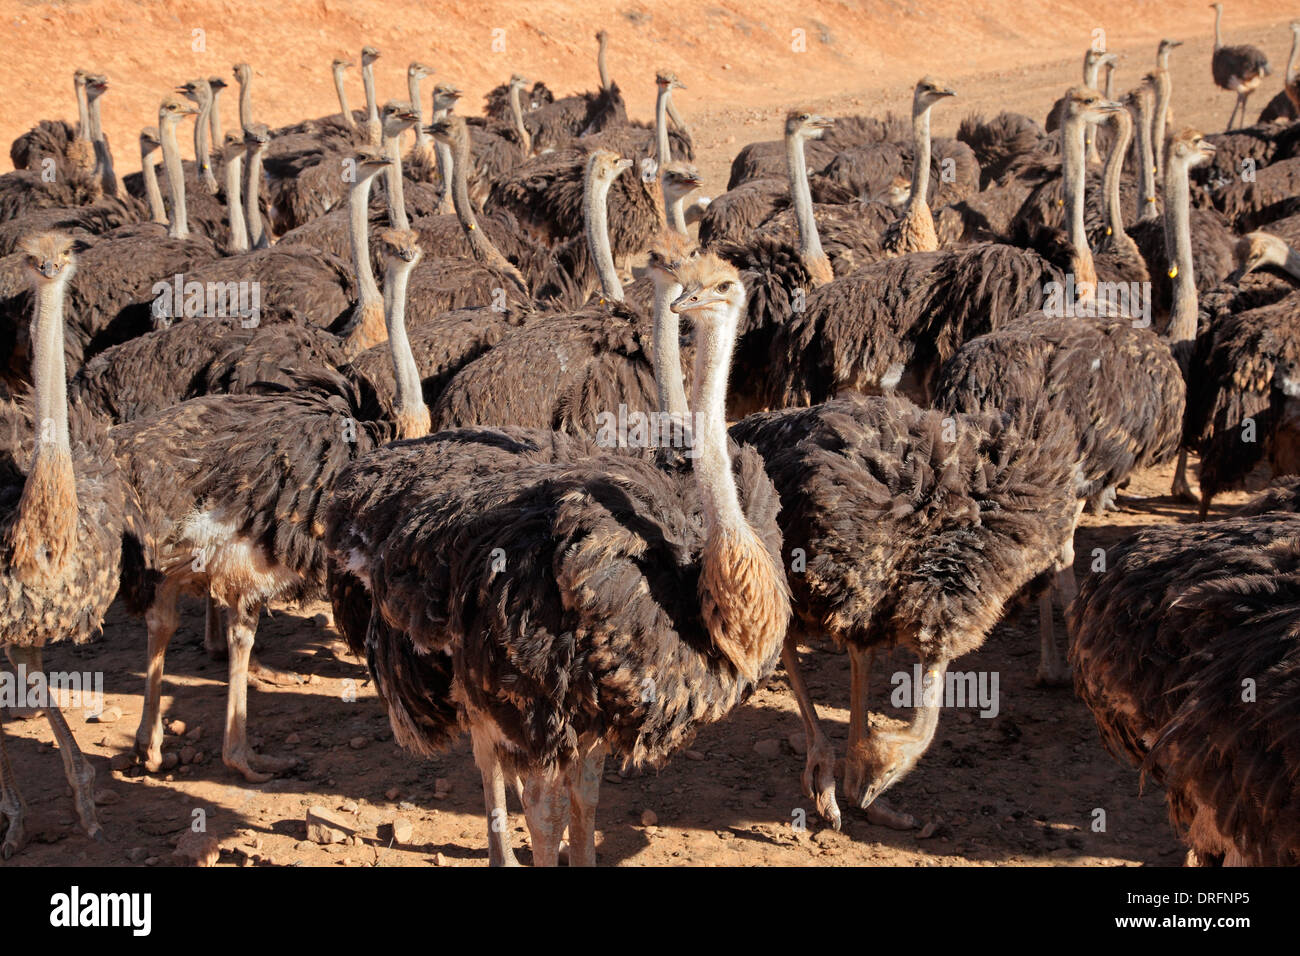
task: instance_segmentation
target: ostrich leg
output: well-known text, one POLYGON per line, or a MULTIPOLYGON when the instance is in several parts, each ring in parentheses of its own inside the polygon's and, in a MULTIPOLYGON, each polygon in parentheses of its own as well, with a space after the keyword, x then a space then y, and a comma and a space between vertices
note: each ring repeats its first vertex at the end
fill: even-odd
POLYGON ((3 830, 4 840, 0 847, 0 857, 7 860, 24 845, 24 804, 16 785, 16 779, 5 748, 3 729, 3 715, 0 711, 0 825, 7 823, 7 829, 3 830))
POLYGON ((1187 478, 1187 470, 1188 454, 1186 448, 1181 448, 1178 455, 1171 492, 1172 497, 1176 500, 1190 503, 1194 503, 1198 500, 1192 491, 1187 478))
POLYGON ((488 824, 489 866, 518 866, 510 842, 509 817, 506 801, 504 771, 495 748, 485 734, 478 730, 472 730, 471 735, 475 759, 481 773, 488 824))
POLYGON ((178 597, 175 583, 164 581, 159 587, 151 604, 146 613, 146 622, 148 637, 148 655, 145 691, 141 721, 135 736, 135 753, 150 773, 162 769, 161 689, 166 649, 179 623, 178 597))
POLYGON ((550 768, 533 770, 526 774, 524 781, 524 798, 525 814, 531 837, 534 867, 554 867, 558 865, 560 844, 567 822, 569 806, 568 776, 550 768))
POLYGON ((802 778, 803 792, 816 800, 818 813, 837 831, 841 828, 841 815, 836 801, 834 768, 835 756, 833 747, 824 734, 817 719, 816 710, 809 694, 800 669, 797 648, 797 638, 792 632, 787 634, 782 651, 782 661, 797 701, 804 726, 807 745, 806 767, 802 778))
POLYGON ((600 788, 606 756, 606 745, 599 741, 588 752, 583 760, 576 762, 570 770, 569 866, 595 866, 595 820, 600 788))
MULTIPOLYGON (((874 650, 850 645, 848 649, 851 669, 851 696, 849 737, 847 753, 852 755, 865 739, 868 732, 867 722, 868 718, 869 676, 874 659, 874 650)), ((869 822, 903 830, 915 828, 918 822, 909 814, 896 812, 878 799, 865 808, 869 822)), ((860 774, 852 759, 846 759, 845 772, 845 791, 851 794, 858 791, 860 774)))
POLYGON ((241 601, 236 607, 226 609, 229 656, 227 714, 223 750, 223 762, 229 767, 239 772, 250 782, 261 783, 297 764, 296 757, 275 757, 255 753, 248 744, 246 730, 249 662, 253 646, 257 621, 257 606, 249 607, 241 601))
POLYGON ((206 602, 204 647, 209 657, 214 660, 222 660, 226 658, 228 650, 225 638, 225 629, 220 609, 209 593, 206 602))
MULTIPOLYGON (((46 679, 47 701, 43 709, 57 742, 68 782, 73 792, 75 805, 83 827, 92 839, 103 840, 103 832, 96 816, 94 800, 95 769, 84 757, 66 720, 48 691, 49 683, 46 679)), ((44 673, 41 648, 10 645, 6 650, 13 667, 24 666, 28 674, 44 673)))

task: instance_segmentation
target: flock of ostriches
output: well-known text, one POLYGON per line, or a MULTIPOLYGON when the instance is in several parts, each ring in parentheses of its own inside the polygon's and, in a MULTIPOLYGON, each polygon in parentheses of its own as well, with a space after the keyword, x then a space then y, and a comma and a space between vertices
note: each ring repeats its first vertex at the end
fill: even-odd
MULTIPOLYGON (((1138 470, 1179 457, 1171 495, 1188 497, 1187 452, 1198 454, 1202 520, 1213 496, 1248 479, 1300 474, 1300 23, 1282 89, 1253 126, 1245 126, 1246 101, 1271 73, 1258 49, 1216 41, 1212 78, 1238 95, 1228 131, 1209 136, 1171 121, 1178 41, 1160 42, 1153 71, 1116 98, 1113 54, 1088 52, 1083 76, 1041 123, 1014 113, 964 119, 956 139, 931 138, 929 114, 955 91, 929 77, 916 85, 910 118, 831 117, 794 109, 781 136, 736 155, 727 193, 702 201, 687 127, 672 102, 678 79, 660 73, 653 125, 629 121, 599 38, 600 89, 558 99, 518 75, 489 95, 483 116, 458 114, 459 91, 411 64, 405 100, 375 96, 377 49, 361 51, 365 109, 352 110, 346 60, 332 64, 341 112, 272 131, 257 121, 251 69, 236 65, 239 132, 222 136, 220 77, 193 79, 165 98, 140 138, 142 173, 118 179, 100 118, 105 76, 79 71, 77 124, 46 120, 12 146, 16 171, 0 177, 0 640, 13 664, 42 670, 42 647, 93 638, 115 597, 145 621, 148 676, 134 753, 147 773, 164 767, 160 708, 165 649, 178 625, 178 598, 208 601, 207 648, 230 662, 223 760, 256 783, 294 763, 256 751, 246 732, 249 669, 260 610, 272 603, 329 595, 335 626, 365 659, 401 745, 432 754, 467 729, 482 774, 490 861, 512 864, 511 828, 493 824, 517 791, 531 835, 533 862, 595 862, 595 809, 607 754, 639 766, 663 762, 784 666, 808 732, 804 789, 835 827, 841 823, 836 757, 801 674, 797 646, 826 634, 846 650, 852 700, 839 795, 884 825, 915 820, 880 796, 924 758, 944 695, 922 694, 902 729, 869 715, 869 676, 875 651, 902 644, 917 656, 932 688, 954 660, 983 643, 1010 605, 1037 596, 1041 621, 1040 681, 1072 680, 1109 748, 1165 786, 1173 823, 1199 864, 1300 864, 1300 482, 1281 483, 1228 519, 1146 529, 1111 550, 1076 586, 1073 537, 1084 508, 1115 509, 1117 490, 1138 470), (1067 606, 1068 658, 1052 632, 1053 596, 1067 606), (192 117, 194 160, 182 159, 181 131, 192 117)), ((97 824, 92 771, 54 702, 46 707, 82 824, 92 836, 97 824)), ((24 807, 0 735, 0 824, 5 858, 24 843, 24 807)))

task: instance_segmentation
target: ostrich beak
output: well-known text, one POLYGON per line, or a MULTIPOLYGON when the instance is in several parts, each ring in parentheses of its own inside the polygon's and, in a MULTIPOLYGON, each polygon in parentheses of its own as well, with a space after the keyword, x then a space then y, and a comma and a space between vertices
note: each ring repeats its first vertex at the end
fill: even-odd
POLYGON ((677 314, 694 311, 728 301, 723 298, 705 293, 702 287, 694 285, 685 290, 670 306, 671 311, 677 314))
POLYGON ((620 158, 615 165, 617 171, 616 175, 620 174, 624 171, 631 168, 634 164, 633 159, 624 158, 620 158))
POLYGON ((48 278, 54 278, 58 272, 58 265, 52 260, 47 259, 40 263, 39 270, 42 275, 48 278))

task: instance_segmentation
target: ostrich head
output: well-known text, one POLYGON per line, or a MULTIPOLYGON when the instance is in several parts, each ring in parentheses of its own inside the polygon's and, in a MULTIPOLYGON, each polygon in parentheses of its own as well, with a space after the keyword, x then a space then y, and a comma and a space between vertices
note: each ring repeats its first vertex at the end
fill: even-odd
POLYGON ((1078 86, 1067 92, 1065 100, 1065 118, 1067 122, 1073 119, 1081 118, 1092 125, 1102 121, 1110 114, 1124 108, 1121 104, 1105 98, 1100 92, 1088 87, 1078 86))
POLYGON ((896 209, 900 209, 907 205, 910 200, 911 192, 911 180, 902 176, 895 176, 885 194, 885 202, 896 209))
POLYGON ((943 99, 955 96, 955 91, 947 84, 930 77, 925 77, 917 83, 914 93, 914 107, 920 109, 927 108, 943 99))
POLYGON ((610 150, 599 149, 592 152, 588 161, 588 168, 593 181, 604 183, 611 183, 624 171, 630 168, 633 164, 633 160, 620 157, 610 150))
POLYGON ((142 129, 139 135, 139 140, 142 157, 147 157, 153 154, 153 152, 160 148, 161 144, 157 127, 151 126, 147 126, 142 129))
POLYGON ((604 43, 608 41, 608 32, 603 29, 597 31, 595 37, 599 43, 604 43))
POLYGON ((672 203, 684 198, 700 187, 702 183, 697 168, 692 164, 681 161, 673 161, 665 164, 661 170, 661 177, 668 202, 672 203))
POLYGON ((1237 267, 1228 278, 1230 282, 1239 282, 1244 276, 1257 269, 1266 266, 1284 267, 1290 258, 1297 255, 1285 241, 1278 237, 1264 232, 1256 231, 1248 234, 1238 239, 1233 250, 1237 267))
POLYGON ((74 248, 74 240, 69 236, 54 232, 48 232, 34 235, 24 240, 21 245, 24 266, 28 269, 35 282, 39 284, 70 278, 75 269, 74 248))
POLYGON ((218 76, 213 76, 208 78, 208 81, 210 88, 214 95, 227 88, 229 86, 224 79, 218 76))
POLYGON ((338 74, 354 66, 354 61, 349 60, 342 58, 335 58, 331 63, 331 71, 338 74))
POLYGON ((168 96, 163 99, 159 108, 159 125, 160 130, 167 125, 174 125, 187 116, 199 113, 198 107, 175 96, 168 96))
POLYGON ((1086 55, 1087 64, 1091 68, 1095 67, 1099 68, 1104 65, 1116 63, 1119 59, 1118 54, 1090 49, 1086 55))
POLYGON ((210 81, 201 77, 190 81, 176 88, 176 92, 181 94, 191 101, 201 106, 210 101, 212 96, 210 81))
POLYGON ((1168 155, 1171 161, 1184 164, 1189 169, 1206 163, 1212 158, 1216 151, 1214 144, 1206 140, 1201 131, 1191 128, 1186 128, 1176 135, 1171 141, 1168 147, 1168 155))
POLYGON ((875 726, 846 753, 844 785, 849 799, 865 810, 877 798, 911 771, 926 751, 933 738, 934 729, 937 725, 937 708, 924 715, 934 719, 909 732, 894 732, 875 726))
POLYGON ((677 89, 686 89, 685 85, 680 81, 675 73, 670 71, 661 71, 656 74, 656 83, 659 88, 668 90, 677 89))
POLYGON ((395 137, 411 127, 419 118, 409 102, 393 100, 386 102, 380 112, 384 135, 388 137, 395 137))
POLYGON ((249 64, 245 62, 241 62, 234 65, 232 69, 232 73, 236 81, 242 86, 247 85, 251 80, 251 68, 249 64))
POLYGON ((269 128, 265 123, 255 123, 244 129, 244 141, 247 148, 255 150, 263 148, 270 142, 271 136, 269 128))
POLYGON ((422 255, 418 234, 413 230, 385 229, 378 233, 377 238, 380 253, 384 260, 402 263, 417 264, 422 255))
POLYGON ((455 109, 454 108, 462 94, 460 90, 451 84, 439 83, 433 89, 433 106, 435 111, 455 109))
POLYGON ((1160 41, 1158 48, 1158 56, 1165 54, 1182 45, 1184 41, 1175 40, 1173 39, 1165 38, 1160 41))
POLYGON ((363 175, 373 174, 393 165, 393 160, 388 154, 377 148, 365 146, 356 149, 352 157, 359 171, 363 175))
POLYGON ((414 60, 413 62, 409 64, 407 74, 409 78, 421 79, 433 75, 435 71, 432 67, 414 60))
POLYGON ((683 290, 671 305, 672 311, 680 315, 689 315, 698 329, 706 334, 712 329, 734 321, 744 307, 746 294, 739 272, 732 264, 711 253, 706 252, 686 259, 672 269, 683 290))
POLYGON ((511 74, 508 85, 510 89, 518 90, 522 90, 528 86, 530 81, 520 73, 511 74))
POLYGON ((93 101, 103 95, 109 88, 108 80, 106 74, 90 73, 85 75, 86 90, 88 98, 93 101))
POLYGON ((221 158, 224 162, 228 163, 242 156, 247 148, 245 137, 236 132, 230 132, 225 135, 220 152, 221 158))
POLYGON ((806 109, 791 110, 787 115, 785 125, 785 135, 807 139, 820 138, 824 130, 834 125, 834 120, 806 109))
POLYGON ((363 67, 368 66, 380 57, 380 51, 376 48, 370 45, 365 45, 361 51, 361 58, 363 67))

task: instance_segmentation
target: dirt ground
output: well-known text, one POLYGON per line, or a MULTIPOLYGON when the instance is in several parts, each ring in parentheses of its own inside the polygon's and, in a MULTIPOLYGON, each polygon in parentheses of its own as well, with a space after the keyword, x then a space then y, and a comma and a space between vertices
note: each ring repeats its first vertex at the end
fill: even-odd
MULTIPOLYGON (((624 87, 633 116, 650 117, 652 69, 673 67, 688 86, 677 102, 692 126, 708 195, 723 190, 731 157, 745 142, 776 137, 784 110, 801 103, 835 114, 904 111, 914 79, 929 71, 956 85, 961 99, 936 111, 936 133, 949 136, 965 113, 1015 109, 1039 116, 1079 75, 1079 56, 1099 27, 1122 60, 1119 90, 1149 68, 1160 35, 1189 40, 1174 56, 1176 123, 1221 129, 1232 102, 1210 80, 1211 15, 1201 0, 1078 4, 1004 0, 974 5, 945 2, 665 2, 604 5, 538 0, 527 7, 494 0, 454 13, 414 2, 397 8, 382 0, 136 4, 134 0, 0 1, 5 57, 0 57, 0 142, 7 142, 41 117, 75 116, 69 73, 80 65, 106 70, 113 81, 104 116, 122 173, 136 167, 135 132, 155 120, 159 93, 197 73, 226 75, 237 58, 254 63, 256 115, 272 125, 336 109, 325 64, 368 41, 380 46, 379 97, 405 96, 404 63, 419 56, 466 90, 469 105, 513 70, 524 70, 562 93, 595 86, 592 31, 603 24, 612 33, 611 70, 624 87), (807 53, 790 51, 792 29, 806 29, 807 53), (490 54, 492 29, 505 29, 506 52, 490 54), (205 52, 191 50, 194 28, 205 29, 205 52)), ((253 682, 249 696, 251 735, 266 751, 298 757, 298 768, 264 785, 247 785, 220 764, 226 669, 201 649, 202 614, 192 607, 170 649, 163 718, 185 723, 186 738, 169 734, 165 748, 191 760, 158 777, 110 770, 110 758, 129 750, 140 714, 145 646, 143 625, 115 606, 98 644, 47 649, 49 669, 102 671, 114 723, 87 723, 82 712, 68 712, 78 741, 97 769, 106 842, 92 844, 79 829, 46 722, 6 718, 9 751, 29 807, 29 846, 8 865, 173 865, 172 847, 201 808, 225 865, 479 865, 487 860, 481 789, 466 742, 436 760, 419 760, 397 748, 362 664, 318 618, 326 607, 277 608, 260 628, 263 661, 305 680, 289 687, 253 682), (322 846, 305 841, 305 813, 314 804, 355 818, 357 843, 322 846), (391 839, 395 817, 414 828, 404 845, 391 839)), ((847 806, 843 833, 824 829, 800 787, 800 722, 783 674, 659 773, 623 776, 611 765, 602 794, 598 851, 602 864, 1177 865, 1184 853, 1168 827, 1162 795, 1104 752, 1089 714, 1068 689, 1036 689, 1037 610, 1013 609, 982 649, 955 666, 1000 674, 1001 708, 995 719, 947 710, 929 754, 887 799, 934 827, 901 832, 873 825, 847 806), (1098 807, 1106 812, 1105 832, 1091 829, 1098 807)), ((1137 475, 1120 513, 1086 518, 1077 543, 1080 576, 1087 573, 1092 548, 1110 546, 1141 525, 1192 519, 1192 510, 1167 498, 1171 470, 1137 475)), ((1290 34, 1273 0, 1235 0, 1228 9, 1227 42, 1256 42, 1282 70, 1290 34)), ((841 753, 847 729, 847 658, 812 647, 805 655, 809 684, 841 753)), ((912 666, 902 657, 877 667, 877 710, 888 710, 885 674, 912 666)), ((1252 103, 1252 117, 1281 85, 1276 75, 1252 103)), ((514 814, 515 844, 528 861, 522 818, 514 814)), ((349 86, 353 106, 362 104, 358 76, 349 86)), ((236 100, 227 94, 223 114, 233 122, 236 100)))
MULTIPOLYGON (((259 628, 262 661, 305 682, 288 686, 252 681, 249 694, 249 736, 266 752, 299 758, 299 766, 265 785, 247 785, 219 760, 225 707, 225 668, 202 649, 202 608, 191 607, 169 650, 163 700, 164 725, 182 720, 186 738, 168 733, 163 750, 189 760, 158 776, 109 769, 113 756, 129 751, 142 707, 144 625, 114 606, 102 642, 79 648, 62 645, 46 649, 49 669, 104 671, 107 710, 122 714, 111 723, 88 723, 80 710, 67 713, 79 743, 96 768, 106 842, 94 844, 81 832, 45 720, 5 720, 8 748, 28 805, 29 846, 8 865, 179 865, 172 848, 200 808, 221 850, 219 865, 460 866, 486 863, 486 838, 480 783, 466 739, 437 760, 418 759, 397 747, 364 666, 318 618, 327 606, 277 609, 259 628), (306 839, 305 813, 317 805, 351 819, 357 843, 320 846, 306 839), (413 827, 405 844, 393 842, 393 823, 399 819, 413 827)), ((886 795, 891 805, 935 826, 902 832, 874 825, 842 802, 843 832, 826 829, 800 790, 802 726, 783 672, 724 722, 706 729, 662 771, 623 776, 609 763, 599 809, 598 855, 604 865, 1178 865, 1184 852, 1168 825, 1159 787, 1140 792, 1137 774, 1105 753, 1090 714, 1068 689, 1033 686, 1038 650, 1038 610, 1030 606, 1013 609, 980 651, 959 660, 956 669, 999 674, 999 714, 983 719, 975 709, 945 709, 934 744, 913 773, 886 795), (1092 830, 1097 808, 1105 810, 1105 832, 1092 830)), ((1192 520, 1192 509, 1169 499, 1170 466, 1139 474, 1120 501, 1121 513, 1085 517, 1076 545, 1078 575, 1088 575, 1093 548, 1109 548, 1143 525, 1192 520)), ((821 647, 805 648, 806 675, 826 728, 842 756, 848 721, 848 658, 821 647)), ((876 665, 872 711, 893 717, 886 674, 911 670, 913 660, 901 653, 876 665)), ((512 799, 512 827, 520 861, 528 862, 526 829, 512 799)), ((1225 510, 1247 497, 1239 492, 1215 502, 1225 510)))

